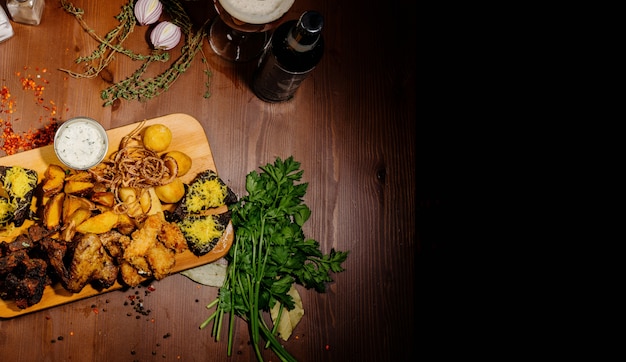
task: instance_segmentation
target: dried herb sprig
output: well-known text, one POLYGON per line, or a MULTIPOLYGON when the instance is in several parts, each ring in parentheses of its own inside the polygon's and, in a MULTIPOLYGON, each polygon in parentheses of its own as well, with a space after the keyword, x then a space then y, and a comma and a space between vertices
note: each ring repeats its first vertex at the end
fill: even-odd
MULTIPOLYGON (((196 53, 202 49, 202 42, 206 35, 204 31, 200 31, 195 34, 186 34, 186 43, 183 47, 181 56, 166 70, 156 77, 145 79, 141 78, 152 60, 148 60, 132 75, 124 80, 117 83, 102 91, 101 98, 106 101, 105 106, 111 105, 117 99, 133 100, 150 99, 168 90, 171 84, 175 82, 177 78, 189 68, 196 53)), ((204 85, 208 86, 208 82, 204 85)))
POLYGON ((134 60, 160 61, 164 62, 169 60, 169 53, 153 52, 149 55, 137 54, 121 46, 124 41, 134 29, 136 21, 134 15, 132 1, 122 7, 121 11, 115 18, 121 23, 106 34, 104 39, 98 36, 88 25, 83 18, 84 10, 76 7, 72 4, 62 0, 61 3, 66 12, 73 14, 85 31, 100 44, 89 56, 83 57, 78 57, 75 61, 77 64, 86 63, 86 70, 81 73, 76 72, 66 69, 60 69, 76 78, 92 78, 98 76, 101 71, 114 59, 116 53, 121 53, 134 60))
MULTIPOLYGON (((117 99, 132 100, 145 100, 153 98, 168 90, 178 77, 188 69, 197 53, 202 53, 203 62, 206 66, 206 58, 202 52, 202 43, 207 34, 206 30, 209 19, 194 33, 192 22, 178 0, 161 0, 165 10, 171 17, 173 23, 180 27, 187 41, 181 50, 181 56, 164 72, 153 78, 142 78, 150 65, 154 61, 164 62, 170 59, 169 53, 157 49, 148 55, 137 54, 121 46, 124 41, 134 29, 136 21, 134 14, 133 0, 129 0, 116 17, 120 24, 107 33, 103 40, 87 24, 83 19, 84 11, 69 2, 62 0, 61 4, 65 11, 73 15, 81 25, 100 45, 89 56, 76 58, 76 63, 87 63, 87 69, 82 73, 75 72, 65 69, 60 69, 76 78, 92 78, 98 75, 115 57, 117 53, 123 54, 134 60, 144 61, 142 65, 131 75, 125 79, 114 84, 101 92, 101 98, 105 101, 104 106, 112 105, 117 99)), ((211 73, 208 69, 204 69, 207 76, 205 99, 210 96, 209 89, 211 73)))

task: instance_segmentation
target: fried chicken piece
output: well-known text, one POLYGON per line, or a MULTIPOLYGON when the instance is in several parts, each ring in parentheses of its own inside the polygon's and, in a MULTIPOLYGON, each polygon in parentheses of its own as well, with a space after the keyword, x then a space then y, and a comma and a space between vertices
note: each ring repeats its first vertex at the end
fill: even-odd
MULTIPOLYGON (((165 221, 163 213, 148 215, 140 227, 132 233, 130 243, 124 247, 123 260, 136 269, 136 273, 140 276, 145 277, 151 276, 158 280, 162 279, 170 274, 176 262, 175 257, 178 252, 183 251, 186 247, 186 242, 182 233, 176 224, 165 221)), ((136 283, 137 277, 132 274, 131 271, 126 271, 127 275, 125 279, 129 279, 136 283)))
POLYGON ((139 272, 147 275, 151 274, 150 268, 145 257, 149 250, 154 247, 157 242, 157 237, 161 230, 164 218, 159 214, 154 214, 148 216, 144 221, 140 228, 135 231, 131 234, 131 242, 124 250, 123 259, 130 263, 133 266, 138 269, 139 272))
POLYGON ((187 249, 187 243, 184 235, 176 223, 170 222, 163 222, 163 225, 161 231, 158 236, 159 240, 168 248, 173 250, 176 253, 181 253, 187 249))
POLYGON ((149 265, 152 272, 152 275, 155 279, 160 280, 164 278, 170 274, 172 269, 175 264, 175 252, 167 247, 161 243, 156 242, 151 249, 149 249, 146 255, 146 259, 149 265))
POLYGON ((127 286, 133 287, 138 285, 148 279, 146 276, 139 274, 138 270, 132 266, 129 262, 122 260, 120 264, 120 272, 122 279, 127 286))

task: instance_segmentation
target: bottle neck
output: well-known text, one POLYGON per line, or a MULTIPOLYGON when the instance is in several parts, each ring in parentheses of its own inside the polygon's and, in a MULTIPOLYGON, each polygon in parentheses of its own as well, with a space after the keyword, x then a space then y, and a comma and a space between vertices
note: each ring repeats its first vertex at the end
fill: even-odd
POLYGON ((323 18, 320 13, 313 11, 308 11, 303 13, 293 28, 288 32, 287 39, 287 45, 295 51, 298 52, 305 52, 309 51, 315 47, 319 41, 323 24, 323 18))

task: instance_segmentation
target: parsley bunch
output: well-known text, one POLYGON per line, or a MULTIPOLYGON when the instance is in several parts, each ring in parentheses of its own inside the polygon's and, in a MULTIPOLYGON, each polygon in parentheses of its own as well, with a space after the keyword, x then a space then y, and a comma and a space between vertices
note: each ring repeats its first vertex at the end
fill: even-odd
POLYGON ((229 262, 226 278, 217 298, 207 308, 217 308, 199 328, 204 328, 214 319, 213 334, 218 341, 224 315, 230 313, 228 348, 228 356, 232 354, 234 316, 239 316, 248 323, 252 342, 258 359, 262 361, 260 346, 261 336, 282 361, 296 361, 281 345, 272 329, 267 325, 263 316, 278 302, 289 310, 294 309, 294 300, 287 293, 294 282, 300 284, 308 289, 312 288, 319 292, 325 292, 326 283, 332 281, 328 273, 344 271, 342 265, 349 253, 332 250, 326 256, 321 252, 317 241, 305 237, 301 226, 310 218, 311 210, 302 202, 309 183, 296 183, 302 179, 303 171, 299 170, 301 164, 290 157, 283 162, 279 157, 275 162, 260 168, 262 172, 251 171, 246 178, 246 189, 248 194, 229 207, 232 213, 232 221, 235 232, 235 241, 226 258, 229 262))

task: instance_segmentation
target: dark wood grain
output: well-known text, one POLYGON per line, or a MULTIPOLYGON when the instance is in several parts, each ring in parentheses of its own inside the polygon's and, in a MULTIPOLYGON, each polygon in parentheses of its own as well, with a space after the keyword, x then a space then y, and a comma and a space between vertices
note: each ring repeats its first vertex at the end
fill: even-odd
MULTIPOLYGON (((54 101, 60 122, 78 115, 97 119, 108 129, 173 113, 187 113, 202 123, 221 177, 239 194, 244 194, 245 174, 277 158, 294 157, 301 165, 309 188, 305 200, 313 214, 304 227, 306 235, 319 241, 325 253, 332 248, 351 251, 342 273, 335 274, 326 294, 300 289, 305 309, 305 316, 285 346, 299 361, 405 361, 416 354, 416 327, 415 264, 418 250, 416 178, 416 14, 408 11, 408 0, 394 7, 366 5, 362 1, 297 0, 286 18, 296 18, 303 10, 314 9, 325 15, 326 52, 321 62, 289 103, 266 104, 255 97, 248 86, 254 63, 232 64, 216 56, 206 42, 202 45, 207 64, 197 59, 166 93, 146 102, 126 101, 104 108, 98 93, 112 81, 118 81, 130 75, 140 64, 118 56, 101 76, 93 79, 74 79, 57 70, 70 67, 79 71, 73 60, 90 53, 97 45, 57 1, 47 0, 42 23, 35 27, 12 23, 16 35, 0 45, 0 82, 8 87, 15 102, 13 113, 0 113, 2 120, 10 119, 16 133, 39 127, 49 114, 35 99, 32 91, 22 90, 17 73, 45 69, 46 87, 42 95, 45 104, 54 101), (205 99, 205 68, 211 71, 210 97, 205 99)), ((0 320, 0 353, 2 360, 33 361, 256 361, 244 322, 237 321, 233 357, 226 357, 226 335, 217 343, 208 331, 197 328, 210 313, 205 307, 217 294, 217 289, 199 285, 178 274, 153 283, 155 290, 145 295, 146 288, 117 291, 15 318, 0 320), (128 298, 138 293, 150 314, 137 314, 128 298)), ((75 0, 74 4, 85 9, 85 20, 101 36, 116 24, 115 16, 124 2, 75 0)), ((214 15, 208 0, 186 3, 198 24, 214 15)), ((148 54, 144 27, 137 27, 125 46, 148 54)), ((155 75, 168 65, 156 65, 149 71, 155 75)), ((266 361, 278 360, 270 351, 263 352, 266 361)))

